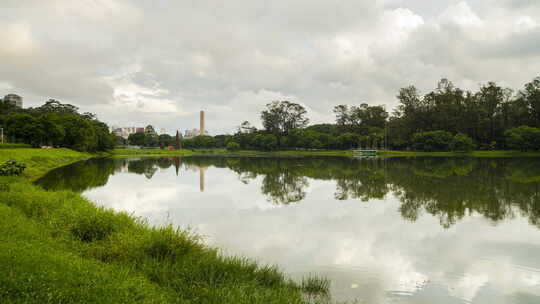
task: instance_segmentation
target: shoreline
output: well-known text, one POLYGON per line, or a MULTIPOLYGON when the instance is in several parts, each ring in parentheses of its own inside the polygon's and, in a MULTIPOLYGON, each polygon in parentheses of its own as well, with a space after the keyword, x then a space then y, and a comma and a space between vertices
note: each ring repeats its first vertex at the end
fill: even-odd
MULTIPOLYGON (((355 157, 353 150, 320 150, 316 151, 298 150, 268 151, 254 151, 250 150, 230 151, 223 149, 189 150, 171 150, 149 149, 116 149, 110 152, 112 156, 207 156, 229 156, 233 157, 268 156, 284 157, 319 156, 350 157, 355 157)), ((379 150, 377 157, 469 157, 486 158, 529 157, 540 157, 540 152, 526 152, 505 150, 487 151, 455 152, 423 152, 409 151, 379 150)))
POLYGON ((142 219, 136 218, 129 214, 100 207, 73 191, 47 191, 31 183, 51 170, 82 160, 110 155, 77 152, 67 149, 0 149, 0 163, 11 159, 27 164, 27 168, 21 177, 0 177, 0 230, 5 231, 0 236, 0 258, 5 262, 0 265, 0 302, 22 302, 33 303, 54 302, 155 303, 315 303, 307 299, 307 294, 317 294, 320 299, 316 303, 328 303, 329 280, 308 273, 300 282, 294 282, 276 266, 261 264, 253 259, 240 256, 222 256, 220 250, 203 244, 200 236, 170 226, 162 227, 151 227, 142 219))

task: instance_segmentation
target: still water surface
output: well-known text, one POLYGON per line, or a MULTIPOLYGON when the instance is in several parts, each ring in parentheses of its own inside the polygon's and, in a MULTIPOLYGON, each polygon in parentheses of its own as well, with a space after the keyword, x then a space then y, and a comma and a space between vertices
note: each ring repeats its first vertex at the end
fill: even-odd
POLYGON ((324 275, 332 280, 332 295, 335 300, 357 300, 361 303, 505 303, 540 303, 540 159, 411 158, 367 159, 332 158, 271 158, 169 157, 89 160, 52 171, 37 183, 48 189, 70 189, 78 191, 98 204, 146 218, 154 225, 173 224, 194 229, 206 237, 207 244, 224 248, 226 253, 247 255, 264 263, 278 264, 295 278, 311 272, 324 275))

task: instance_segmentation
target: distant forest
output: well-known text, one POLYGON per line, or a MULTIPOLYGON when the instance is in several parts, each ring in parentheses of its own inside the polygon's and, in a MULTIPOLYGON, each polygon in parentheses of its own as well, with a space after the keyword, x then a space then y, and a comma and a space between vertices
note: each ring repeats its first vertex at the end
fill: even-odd
POLYGON ((8 103, 0 103, 0 125, 3 129, 5 140, 14 143, 22 143, 29 144, 35 147, 46 146, 65 147, 80 151, 88 151, 92 152, 109 150, 114 148, 115 140, 114 136, 110 133, 107 125, 97 119, 95 115, 90 113, 79 113, 78 107, 68 104, 63 104, 55 100, 50 100, 40 107, 23 109, 8 103))
MULTIPOLYGON (((309 125, 306 109, 302 105, 288 101, 273 101, 260 113, 263 129, 257 129, 248 120, 241 123, 234 134, 229 134, 181 139, 181 147, 191 149, 225 148, 235 150, 332 149, 345 149, 364 148, 425 151, 458 151, 507 149, 527 151, 540 151, 540 77, 537 77, 519 90, 504 88, 492 82, 480 86, 479 90, 474 92, 458 88, 450 81, 442 79, 435 90, 422 94, 414 85, 400 89, 397 97, 399 104, 391 114, 382 106, 371 106, 365 103, 358 105, 338 105, 334 107, 335 123, 309 125)), ((110 133, 106 124, 96 119, 95 115, 88 113, 80 114, 75 106, 61 103, 55 100, 50 100, 41 107, 21 109, 6 103, 0 106, 0 124, 11 142, 30 144, 34 146, 47 145, 67 147, 82 151, 103 151, 121 144, 133 144, 151 147, 177 146, 180 141, 171 135, 143 134, 133 134, 127 141, 110 133)))
POLYGON ((276 101, 268 104, 266 109, 261 112, 262 130, 255 128, 247 121, 242 123, 234 135, 222 135, 187 142, 185 146, 200 148, 225 147, 232 150, 239 149, 273 150, 280 149, 325 149, 384 148, 399 150, 435 151, 456 151, 508 149, 527 151, 540 151, 540 77, 526 84, 523 89, 517 91, 502 87, 493 82, 481 85, 478 91, 474 92, 461 89, 446 79, 442 79, 433 91, 423 94, 413 86, 400 89, 397 97, 399 104, 390 115, 383 106, 371 106, 367 104, 353 105, 338 105, 333 110, 336 118, 335 123, 309 125, 305 108, 298 104, 287 101, 276 101))

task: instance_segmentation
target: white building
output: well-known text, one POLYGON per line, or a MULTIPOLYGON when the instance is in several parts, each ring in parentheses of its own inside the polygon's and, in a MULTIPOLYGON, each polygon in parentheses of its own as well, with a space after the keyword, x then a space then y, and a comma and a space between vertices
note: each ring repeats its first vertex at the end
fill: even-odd
POLYGON ((23 104, 23 99, 21 96, 14 94, 8 94, 3 98, 3 102, 11 104, 17 107, 22 108, 23 104))
POLYGON ((117 136, 124 137, 122 138, 126 139, 130 136, 129 135, 133 134, 137 132, 137 128, 135 127, 118 127, 115 126, 111 127, 113 133, 117 136))

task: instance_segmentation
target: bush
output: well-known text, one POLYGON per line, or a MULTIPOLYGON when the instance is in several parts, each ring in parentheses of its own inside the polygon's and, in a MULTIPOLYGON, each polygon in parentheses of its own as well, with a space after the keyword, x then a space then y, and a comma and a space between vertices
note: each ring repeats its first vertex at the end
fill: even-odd
POLYGON ((236 151, 240 150, 240 145, 237 143, 233 141, 231 141, 226 145, 226 149, 229 151, 236 151))
POLYGON ((433 151, 448 151, 453 141, 453 136, 449 132, 438 130, 439 131, 420 132, 413 135, 412 141, 414 149, 422 151, 432 152, 433 151))
POLYGON ((23 163, 18 162, 12 160, 8 161, 7 161, 0 165, 0 175, 3 176, 7 176, 18 175, 22 174, 26 167, 27 166, 23 163))
POLYGON ((121 230, 124 227, 129 226, 129 218, 125 216, 121 215, 120 216, 115 214, 110 210, 98 209, 86 209, 86 208, 69 215, 71 217, 70 222, 70 231, 76 238, 84 242, 90 242, 102 240, 106 238, 110 235, 121 230))
POLYGON ((462 133, 457 133, 454 137, 451 144, 451 149, 454 151, 458 151, 467 152, 473 150, 476 146, 473 140, 468 136, 462 133))
POLYGON ((505 134, 506 143, 508 147, 514 149, 524 151, 532 150, 533 151, 540 151, 540 129, 532 127, 526 126, 522 126, 513 128, 506 131, 505 134))
POLYGON ((255 136, 254 140, 254 144, 257 149, 259 149, 267 151, 275 150, 277 147, 277 139, 274 135, 266 134, 259 134, 255 136))

